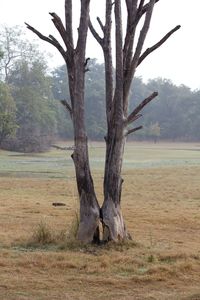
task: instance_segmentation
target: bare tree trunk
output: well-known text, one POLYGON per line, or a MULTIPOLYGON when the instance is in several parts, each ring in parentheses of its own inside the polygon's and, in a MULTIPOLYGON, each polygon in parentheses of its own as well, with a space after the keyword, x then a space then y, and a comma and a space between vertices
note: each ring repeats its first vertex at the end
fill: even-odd
POLYGON ((80 203, 80 221, 77 238, 81 241, 86 242, 99 241, 99 214, 100 208, 95 193, 93 181, 90 170, 88 151, 88 143, 85 126, 84 99, 84 74, 81 69, 84 67, 84 63, 80 62, 78 56, 75 60, 73 82, 73 88, 71 96, 75 104, 77 100, 80 105, 74 105, 73 112, 74 140, 75 149, 72 156, 75 166, 77 187, 79 195, 80 203))
MULTIPOLYGON (((126 235, 125 227, 120 205, 121 201, 121 196, 122 182, 121 173, 124 150, 125 140, 124 115, 123 108, 123 51, 121 9, 121 1, 117 0, 115 2, 115 25, 116 47, 116 71, 115 75, 116 79, 116 84, 114 96, 112 102, 111 119, 108 123, 108 133, 106 139, 106 157, 104 181, 104 202, 102 208, 103 238, 105 240, 113 240, 115 241, 125 239, 126 235)), ((107 74, 111 68, 106 60, 107 66, 107 74)))
MULTIPOLYGON (((88 151, 88 143, 85 125, 85 107, 84 103, 85 89, 85 67, 86 69, 85 54, 86 41, 89 21, 89 0, 82 0, 81 5, 81 13, 80 22, 78 30, 78 39, 76 49, 70 53, 70 61, 67 60, 70 90, 72 109, 72 118, 74 130, 74 141, 75 149, 72 156, 75 166, 77 187, 80 201, 80 222, 77 237, 80 241, 85 242, 99 241, 99 226, 100 208, 95 193, 93 181, 90 170, 88 151)), ((71 1, 66 0, 66 3, 70 1, 70 8, 72 10, 71 1)), ((71 44, 72 42, 72 33, 71 35, 71 44)), ((67 18, 65 22, 68 22, 67 18)))
POLYGON ((103 205, 101 209, 101 215, 103 226, 103 240, 105 241, 112 240, 116 241, 126 239, 127 234, 122 214, 121 207, 121 195, 123 180, 121 177, 121 171, 123 159, 124 150, 125 142, 124 127, 119 125, 116 129, 114 128, 108 135, 106 143, 107 143, 107 148, 105 168, 104 183, 104 200, 103 205))
POLYGON ((179 26, 170 31, 162 40, 147 50, 141 55, 142 48, 147 34, 154 6, 158 0, 150 0, 146 5, 144 0, 140 0, 139 5, 137 0, 126 0, 127 14, 127 25, 124 46, 123 43, 121 5, 121 0, 106 0, 106 7, 105 26, 98 17, 97 19, 104 35, 102 39, 90 21, 90 29, 93 35, 102 48, 104 54, 105 66, 106 106, 107 122, 106 151, 104 181, 104 201, 101 210, 101 219, 103 226, 103 241, 113 240, 115 241, 127 239, 129 236, 126 229, 121 209, 121 197, 123 180, 121 176, 124 151, 125 144, 127 135, 132 133, 142 128, 142 125, 132 129, 128 129, 129 125, 141 116, 139 113, 143 107, 157 96, 156 92, 152 94, 140 103, 129 116, 128 113, 129 93, 131 85, 137 66, 142 62, 144 58, 166 41, 169 36, 179 28, 179 26), (116 79, 114 88, 113 79, 112 54, 111 43, 111 23, 112 7, 114 7, 115 21, 115 39, 116 61, 116 69, 115 73, 116 79), (133 54, 133 48, 135 40, 136 29, 140 19, 145 14, 144 22, 137 42, 135 47, 135 51, 133 54))
POLYGON ((74 46, 72 24, 72 0, 65 0, 65 17, 66 24, 64 26, 60 18, 54 13, 50 13, 53 22, 63 40, 65 46, 67 50, 65 50, 54 36, 50 35, 47 38, 34 28, 27 24, 27 27, 41 38, 56 47, 65 60, 68 72, 68 78, 70 94, 70 104, 66 101, 62 101, 62 103, 69 112, 72 119, 74 131, 74 143, 75 149, 72 155, 75 167, 77 187, 80 201, 80 222, 77 237, 80 241, 87 243, 92 241, 99 242, 99 231, 100 209, 95 193, 93 181, 90 170, 88 151, 88 144, 85 125, 85 109, 84 105, 85 87, 85 72, 87 61, 85 57, 86 42, 89 22, 89 8, 90 0, 81 0, 81 9, 79 26, 78 31, 78 37, 76 47, 74 46))

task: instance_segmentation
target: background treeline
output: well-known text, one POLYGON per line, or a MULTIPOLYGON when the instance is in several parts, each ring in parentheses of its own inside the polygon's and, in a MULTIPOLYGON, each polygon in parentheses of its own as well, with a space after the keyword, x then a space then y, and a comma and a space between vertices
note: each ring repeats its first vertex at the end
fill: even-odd
MULTIPOLYGON (((0 31, 0 67, 1 71, 0 90, 0 148, 24 152, 41 151, 46 149, 58 139, 72 139, 72 126, 70 117, 60 100, 69 99, 69 93, 67 83, 67 75, 65 66, 60 66, 50 72, 47 64, 44 55, 38 49, 36 45, 32 44, 26 40, 20 28, 13 28, 3 27, 0 31)), ((148 83, 144 83, 141 78, 135 78, 131 91, 131 97, 130 112, 142 100, 154 91, 158 91, 159 95, 156 99, 143 110, 143 117, 138 120, 135 126, 143 124, 143 129, 134 134, 130 139, 145 140, 150 140, 191 141, 200 141, 200 90, 193 91, 189 88, 183 85, 177 86, 169 80, 159 78, 150 80, 148 83)), ((86 73, 86 122, 89 138, 95 140, 102 140, 106 132, 106 127, 104 97, 105 90, 104 85, 104 68, 103 64, 98 64, 94 58, 89 61, 89 67, 90 71, 86 73)), ((51 59, 47 54, 46 59, 51 59)))

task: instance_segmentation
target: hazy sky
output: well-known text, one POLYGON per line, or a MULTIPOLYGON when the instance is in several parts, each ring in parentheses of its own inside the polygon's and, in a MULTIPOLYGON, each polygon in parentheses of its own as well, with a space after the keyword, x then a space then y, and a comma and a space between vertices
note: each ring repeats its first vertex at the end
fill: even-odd
MULTIPOLYGON (((182 25, 181 29, 176 32, 164 45, 148 57, 138 68, 137 75, 141 75, 146 80, 150 78, 162 77, 170 79, 177 84, 184 84, 194 89, 200 89, 200 56, 200 44, 199 40, 200 32, 200 0, 161 0, 156 4, 148 37, 146 41, 144 49, 151 46, 159 40, 170 30, 177 25, 182 25)), ((0 24, 5 24, 10 26, 19 25, 24 26, 24 22, 28 23, 39 30, 46 35, 52 34, 57 35, 48 12, 56 12, 62 19, 64 15, 64 0, 1 0, 0 5, 0 24)), ((98 58, 102 63, 102 51, 90 35, 89 37, 88 44, 87 56, 98 58)), ((92 17, 100 16, 104 16, 104 6, 105 0, 91 0, 91 9, 92 17)), ((37 39, 37 43, 41 45, 46 51, 55 53, 53 54, 51 65, 62 64, 63 62, 58 52, 54 51, 52 46, 37 39)), ((74 14, 78 16, 79 6, 79 0, 73 0, 75 8, 74 14)), ((29 33, 29 39, 36 39, 33 33, 29 33)), ((98 24, 95 23, 97 29, 100 31, 98 24)))

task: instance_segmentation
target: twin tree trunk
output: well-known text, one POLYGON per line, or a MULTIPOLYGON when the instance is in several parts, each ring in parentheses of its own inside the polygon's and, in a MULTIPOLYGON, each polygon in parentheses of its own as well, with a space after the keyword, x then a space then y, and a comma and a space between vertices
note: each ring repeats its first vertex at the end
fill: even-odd
POLYGON ((150 0, 145 5, 145 0, 106 0, 105 19, 105 24, 97 17, 98 22, 102 31, 103 37, 98 34, 90 20, 89 12, 90 0, 80 0, 81 4, 80 20, 78 31, 78 37, 76 47, 74 44, 72 22, 72 0, 65 0, 65 26, 57 14, 51 12, 52 20, 64 43, 64 48, 54 36, 50 35, 47 37, 33 27, 26 23, 27 27, 39 37, 43 40, 53 45, 60 53, 63 57, 67 67, 70 96, 70 103, 66 100, 61 101, 70 114, 73 123, 74 133, 74 152, 72 155, 75 167, 77 185, 80 203, 80 222, 77 237, 80 241, 87 242, 100 242, 100 222, 103 226, 102 238, 104 242, 110 240, 117 241, 127 239, 129 235, 127 233, 121 209, 121 197, 123 180, 121 176, 124 149, 127 136, 132 133, 142 128, 142 126, 130 129, 130 125, 141 116, 140 112, 143 108, 146 105, 157 96, 157 92, 154 92, 140 103, 130 114, 128 114, 129 92, 131 84, 137 68, 142 61, 152 52, 162 45, 181 26, 177 26, 170 31, 157 43, 142 52, 143 46, 149 27, 154 6, 159 0, 150 0), (88 59, 85 58, 85 53, 88 28, 103 50, 105 62, 105 99, 107 123, 106 148, 104 179, 103 190, 104 188, 104 201, 101 209, 98 203, 90 170, 88 148, 88 143, 85 125, 85 107, 84 103, 85 93, 85 72, 88 71, 88 59), (114 8, 115 30, 115 71, 113 71, 113 54, 111 44, 112 18, 112 11, 114 8), (123 2, 127 10, 127 25, 124 42, 123 40, 121 7, 121 2, 123 2), (141 26, 139 38, 135 42, 135 36, 137 27, 143 15, 145 20, 141 26))

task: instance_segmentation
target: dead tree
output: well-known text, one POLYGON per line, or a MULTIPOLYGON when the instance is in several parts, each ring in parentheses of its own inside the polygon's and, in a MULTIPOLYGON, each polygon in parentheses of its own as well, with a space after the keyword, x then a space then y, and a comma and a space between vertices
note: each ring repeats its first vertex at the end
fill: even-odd
POLYGON ((74 46, 72 22, 72 0, 65 0, 65 26, 56 13, 50 13, 53 22, 63 40, 65 47, 63 47, 53 35, 45 36, 33 27, 26 23, 27 27, 42 39, 56 47, 63 57, 67 66, 69 83, 70 97, 70 103, 64 101, 64 106, 69 112, 72 119, 74 131, 74 142, 75 148, 72 156, 75 166, 77 186, 80 200, 80 223, 77 238, 84 242, 99 241, 99 223, 102 222, 103 226, 103 241, 113 240, 116 241, 128 238, 128 236, 121 210, 121 196, 123 180, 121 176, 123 158, 125 143, 128 135, 142 128, 141 126, 132 129, 129 127, 136 120, 141 117, 141 110, 158 95, 154 92, 140 103, 130 114, 128 113, 129 95, 131 84, 137 68, 147 56, 163 44, 181 26, 177 26, 170 31, 157 43, 143 51, 143 47, 146 36, 148 32, 153 10, 155 5, 160 0, 150 0, 146 4, 144 0, 114 0, 106 0, 105 24, 97 17, 98 22, 103 34, 103 38, 99 35, 89 18, 89 10, 90 0, 80 0, 81 6, 80 21, 78 31, 78 40, 74 46), (87 60, 85 57, 85 52, 88 27, 93 35, 102 48, 105 62, 105 78, 106 94, 105 98, 107 122, 106 149, 104 180, 104 200, 103 205, 100 209, 96 196, 90 169, 88 153, 88 144, 85 126, 84 99, 85 85, 85 73, 87 70, 87 60), (113 71, 113 66, 112 39, 111 35, 112 25, 112 12, 114 9, 115 29, 115 36, 114 43, 116 52, 115 61, 115 71, 113 71), (124 1, 127 11, 127 23, 125 37, 123 41, 121 5, 124 1), (138 39, 135 38, 138 25, 142 17, 144 18, 138 39))

